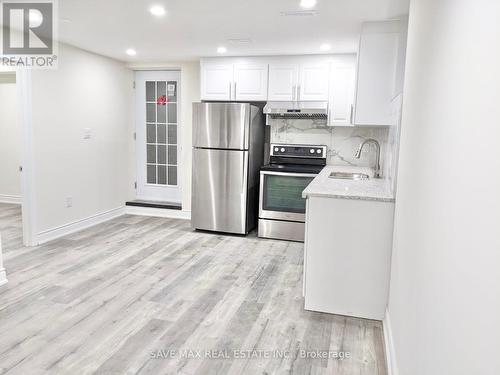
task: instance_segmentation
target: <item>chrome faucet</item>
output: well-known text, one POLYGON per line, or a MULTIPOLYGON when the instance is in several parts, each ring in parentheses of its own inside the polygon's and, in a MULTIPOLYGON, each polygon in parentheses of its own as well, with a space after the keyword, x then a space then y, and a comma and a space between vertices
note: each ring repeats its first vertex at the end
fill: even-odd
POLYGON ((376 147, 376 161, 374 177, 377 178, 381 178, 380 157, 381 149, 378 141, 374 139, 367 139, 359 145, 357 152, 356 150, 355 158, 359 159, 361 158, 361 154, 363 149, 366 144, 373 143, 376 147))

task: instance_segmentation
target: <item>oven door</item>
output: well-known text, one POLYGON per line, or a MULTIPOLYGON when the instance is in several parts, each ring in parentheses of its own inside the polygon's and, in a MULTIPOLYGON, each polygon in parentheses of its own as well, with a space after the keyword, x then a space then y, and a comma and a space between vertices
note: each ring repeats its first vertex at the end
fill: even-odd
POLYGON ((305 222, 306 199, 302 198, 302 192, 317 175, 313 174, 261 171, 260 174, 260 195, 259 218, 301 222, 305 222))

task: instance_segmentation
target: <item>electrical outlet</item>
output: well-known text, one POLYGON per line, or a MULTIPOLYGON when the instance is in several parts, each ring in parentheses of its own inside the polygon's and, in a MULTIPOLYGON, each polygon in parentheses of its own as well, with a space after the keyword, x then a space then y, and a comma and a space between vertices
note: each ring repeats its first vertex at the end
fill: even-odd
POLYGON ((66 200, 66 206, 67 208, 71 208, 73 205, 73 198, 71 197, 67 197, 66 200))

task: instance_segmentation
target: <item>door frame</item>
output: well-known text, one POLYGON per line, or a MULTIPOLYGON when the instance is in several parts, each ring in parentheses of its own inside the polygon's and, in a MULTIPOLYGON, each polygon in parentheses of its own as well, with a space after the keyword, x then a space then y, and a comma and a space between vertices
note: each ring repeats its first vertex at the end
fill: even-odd
POLYGON ((139 178, 138 174, 139 162, 139 153, 137 137, 139 126, 144 125, 144 121, 139 121, 139 114, 137 111, 138 100, 137 96, 136 81, 137 73, 146 72, 154 72, 163 73, 174 72, 179 74, 179 79, 177 87, 177 169, 177 188, 179 192, 179 197, 178 201, 168 200, 173 203, 178 203, 182 205, 183 187, 182 168, 183 162, 182 157, 183 151, 182 142, 183 133, 182 102, 182 67, 155 68, 157 67, 147 68, 138 67, 133 69, 134 77, 134 124, 135 122, 134 133, 135 142, 134 146, 135 150, 135 173, 136 187, 135 191, 136 195, 136 199, 139 199, 138 194, 138 190, 139 178))
POLYGON ((16 82, 18 113, 18 125, 20 130, 21 148, 21 158, 20 163, 21 171, 20 175, 21 187, 23 242, 24 246, 30 247, 38 245, 36 215, 35 159, 33 143, 34 131, 32 113, 32 72, 28 69, 16 69, 16 82))

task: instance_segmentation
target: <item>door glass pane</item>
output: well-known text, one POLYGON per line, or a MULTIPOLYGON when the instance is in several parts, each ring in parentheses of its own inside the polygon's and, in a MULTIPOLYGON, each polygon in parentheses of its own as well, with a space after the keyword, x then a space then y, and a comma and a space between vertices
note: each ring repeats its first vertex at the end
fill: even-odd
POLYGON ((173 166, 168 166, 168 184, 171 185, 177 185, 177 167, 173 166))
POLYGON ((152 164, 156 163, 156 145, 147 145, 147 162, 148 164, 152 164))
POLYGON ((158 164, 167 164, 167 146, 163 145, 158 145, 158 164))
POLYGON ((171 165, 177 165, 177 146, 168 145, 168 164, 171 165))
POLYGON ((146 84, 146 101, 149 102, 154 102, 156 97, 156 91, 155 82, 153 81, 147 81, 146 84))
POLYGON ((156 143, 156 125, 154 124, 148 124, 146 125, 147 129, 147 143, 156 143))
POLYGON ((165 96, 166 98, 166 82, 164 81, 159 81, 161 82, 157 82, 157 97, 165 96))
POLYGON ((176 81, 146 81, 146 157, 147 181, 149 184, 166 185, 177 185, 177 143, 178 139, 177 132, 177 88, 178 86, 176 81))
POLYGON ((158 184, 165 185, 167 184, 167 166, 160 166, 162 165, 158 166, 158 184))
POLYGON ((175 125, 168 125, 168 143, 171 144, 177 144, 177 126, 175 125))
POLYGON ((158 127, 158 143, 161 144, 166 144, 167 142, 166 127, 167 126, 163 124, 159 124, 158 127))
POLYGON ((155 123, 156 121, 156 103, 149 103, 147 104, 146 105, 146 122, 151 123, 155 123))
POLYGON ((175 124, 177 123, 177 104, 175 103, 168 103, 168 123, 175 124))
POLYGON ((157 107, 157 122, 160 123, 166 123, 166 114, 167 106, 163 104, 158 104, 157 107))
POLYGON ((264 175, 263 209, 267 210, 283 212, 305 213, 306 201, 302 196, 302 192, 310 183, 314 179, 311 177, 296 177, 286 176, 264 175))
POLYGON ((147 183, 150 184, 156 184, 156 166, 154 165, 147 165, 147 183))

